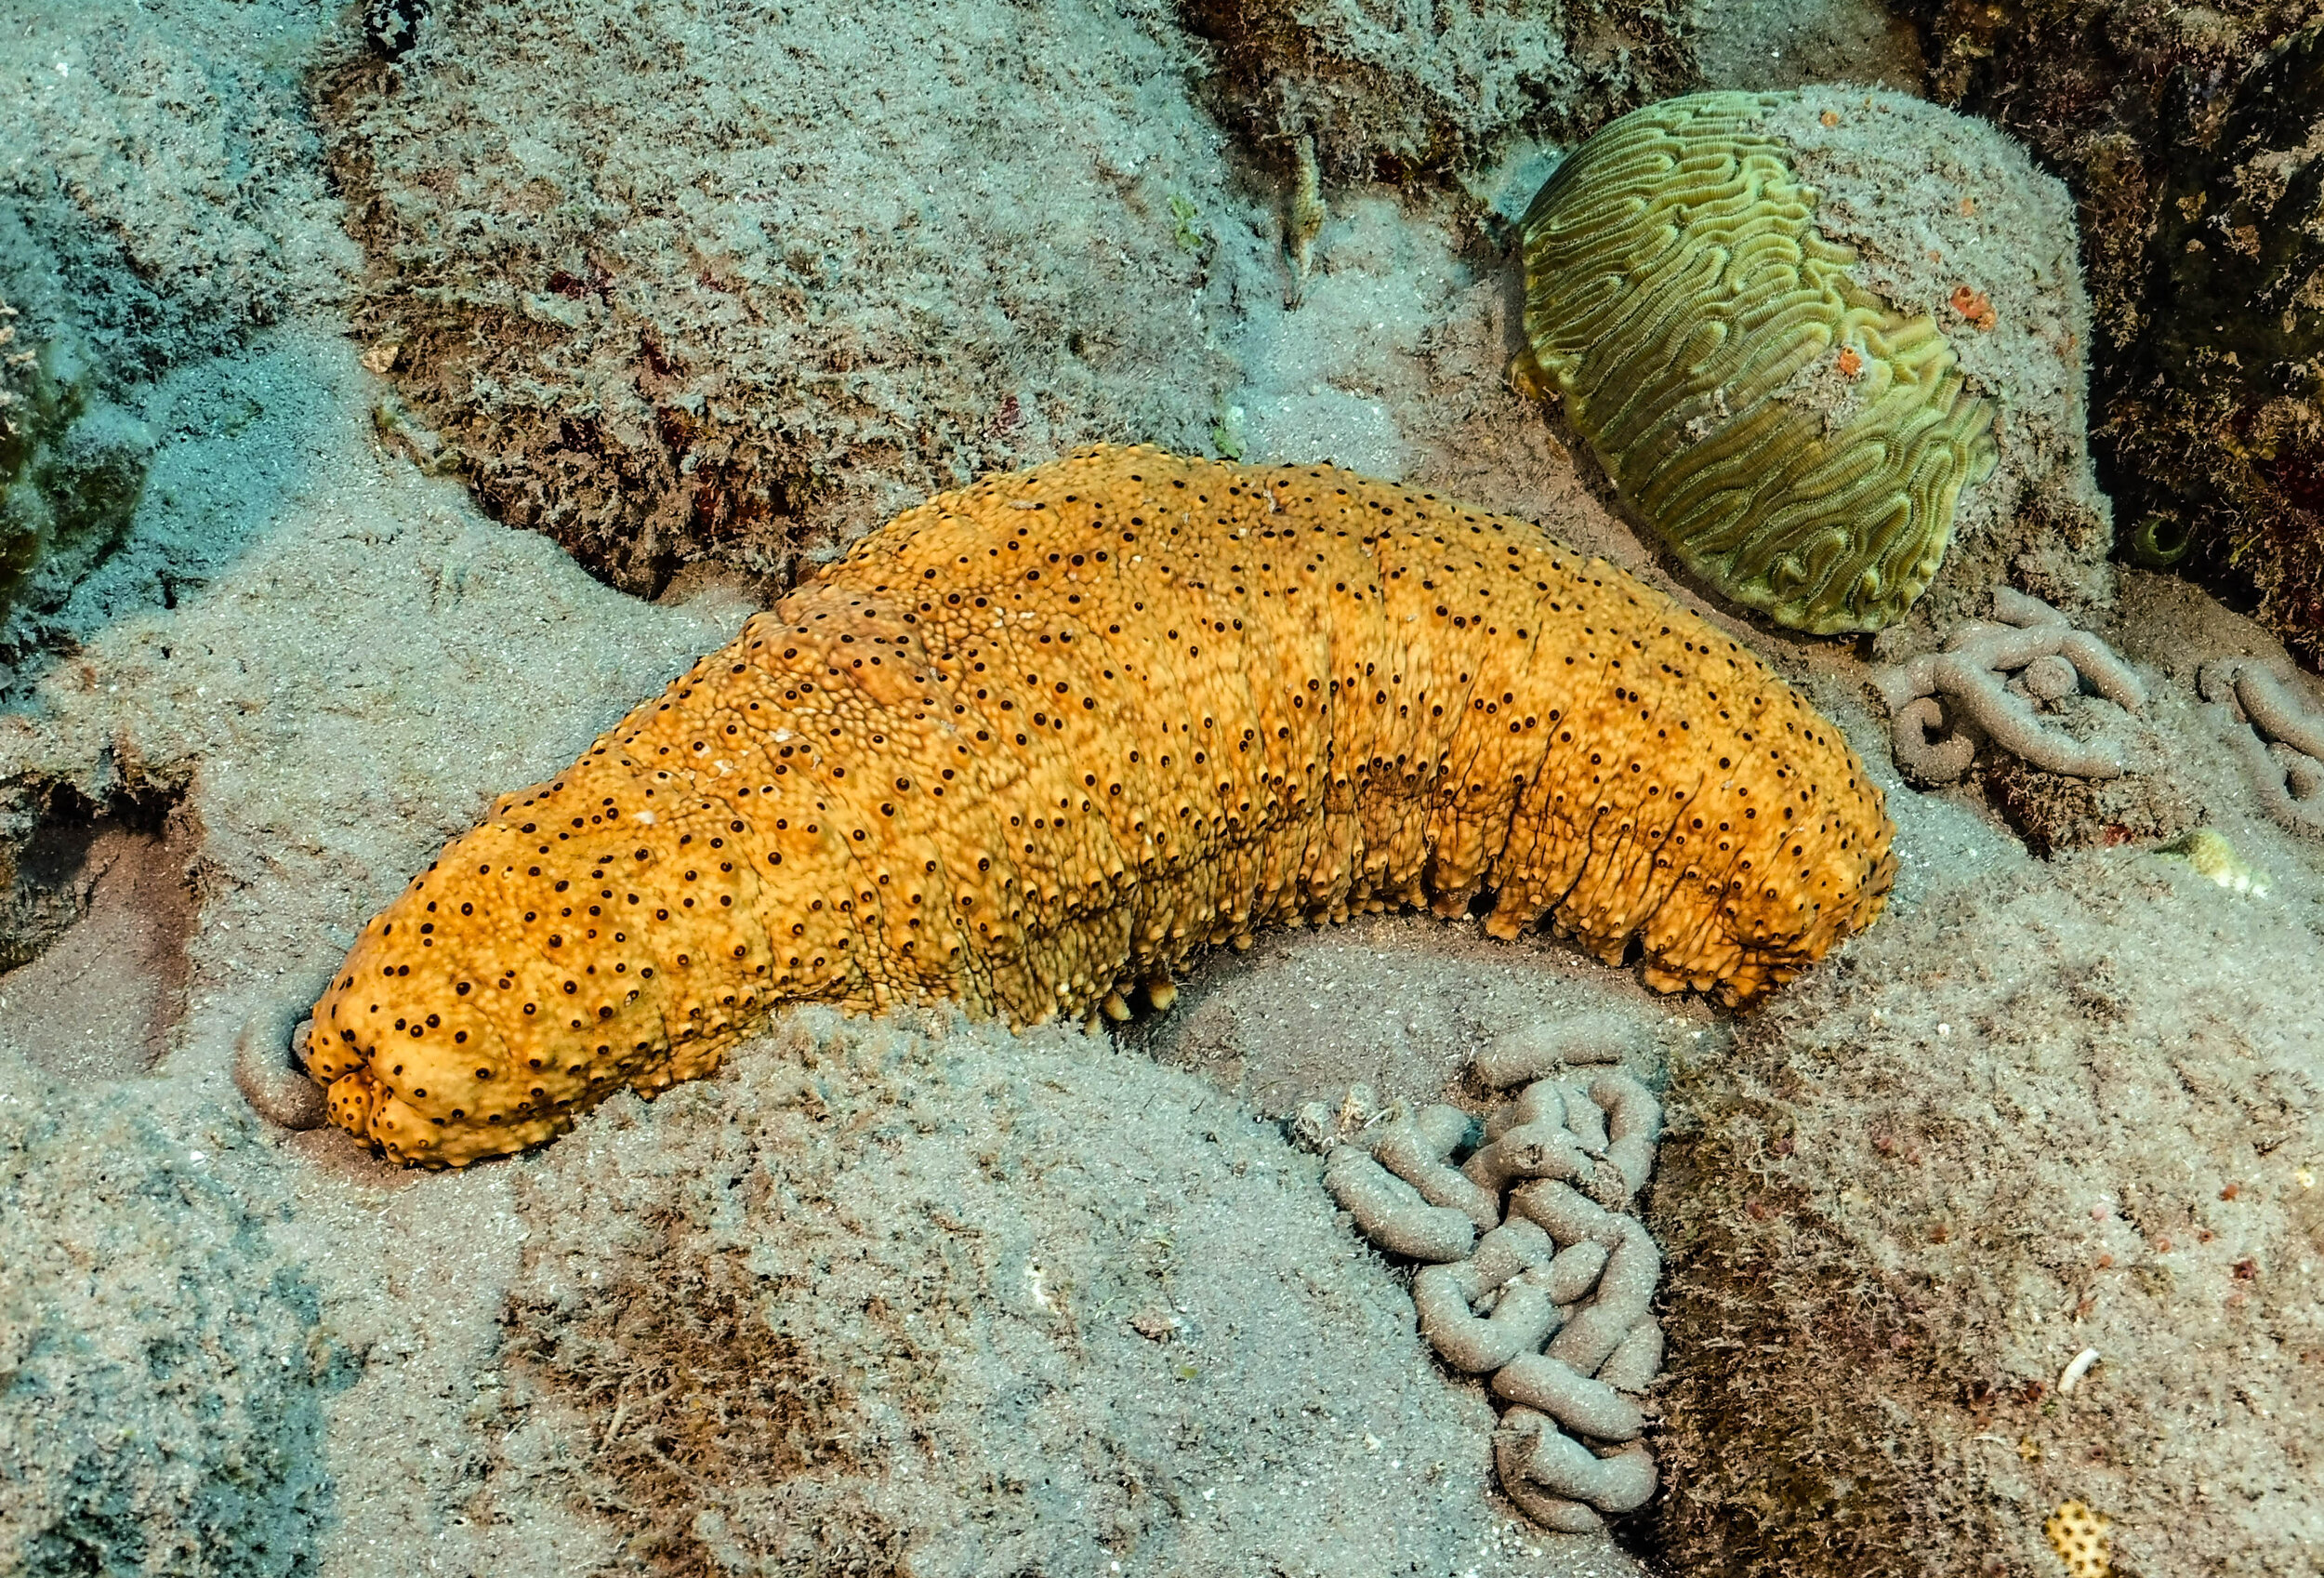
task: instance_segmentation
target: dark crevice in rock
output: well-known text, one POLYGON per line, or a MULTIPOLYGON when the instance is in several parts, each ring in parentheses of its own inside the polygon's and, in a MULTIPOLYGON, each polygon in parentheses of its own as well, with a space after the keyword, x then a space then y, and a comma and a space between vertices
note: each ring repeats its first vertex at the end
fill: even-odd
POLYGON ((7 883, 0 915, 0 1035, 38 1067, 78 1083, 133 1078, 151 1069, 166 1052, 185 1007, 189 967, 187 948, 198 919, 198 901, 189 872, 200 842, 199 828, 177 793, 166 791, 124 792, 104 804, 95 803, 68 784, 31 793, 20 837, 0 849, 0 875, 7 883))

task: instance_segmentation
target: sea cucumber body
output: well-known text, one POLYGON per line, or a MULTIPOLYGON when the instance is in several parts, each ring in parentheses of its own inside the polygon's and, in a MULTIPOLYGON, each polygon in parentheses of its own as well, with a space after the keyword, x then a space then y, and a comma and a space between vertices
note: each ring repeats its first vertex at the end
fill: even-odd
POLYGON ((557 779, 504 798, 368 926, 316 1009, 308 1066, 329 1087, 333 1119, 401 1160, 454 1164, 536 1144, 621 1087, 654 1092, 709 1070, 777 1004, 814 1000, 862 1012, 944 1000, 1019 1024, 1082 1014, 1168 977, 1197 948, 1245 941, 1260 927, 1419 902, 1455 916, 1489 893, 1488 931, 1509 937, 1543 918, 1610 961, 1639 940, 1649 983, 1751 1000, 1878 914, 1893 868, 1882 797, 1834 729, 1736 644, 1607 564, 1584 560, 1532 525, 1326 467, 1251 468, 1103 447, 931 500, 870 537, 610 731, 557 779))

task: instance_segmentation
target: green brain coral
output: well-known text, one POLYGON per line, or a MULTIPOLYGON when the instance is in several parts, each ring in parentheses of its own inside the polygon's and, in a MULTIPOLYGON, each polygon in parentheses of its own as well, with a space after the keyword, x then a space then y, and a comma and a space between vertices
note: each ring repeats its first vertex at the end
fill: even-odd
MULTIPOLYGON (((1878 630, 1900 618, 1943 563, 1959 497, 1995 470, 1995 406, 1970 389, 1955 348, 1928 312, 1902 310, 1858 278, 1859 252, 1817 226, 1818 192, 1797 173, 1790 142, 1765 124, 1793 96, 1711 93, 1668 100, 1619 118, 1565 159, 1523 219, 1526 332, 1534 363, 1630 506, 1665 538, 1687 567, 1723 593, 1789 626, 1816 633, 1878 630)), ((1975 294, 1955 298, 1967 332, 1990 326, 1990 308, 1975 294)))

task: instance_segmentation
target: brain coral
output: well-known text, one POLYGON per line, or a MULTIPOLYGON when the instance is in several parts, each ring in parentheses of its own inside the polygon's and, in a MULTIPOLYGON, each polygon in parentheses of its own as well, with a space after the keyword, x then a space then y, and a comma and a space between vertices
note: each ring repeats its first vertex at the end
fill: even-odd
POLYGON ((1110 1011, 1208 944, 1244 942, 1259 925, 1426 901, 1451 916, 1491 895, 1490 932, 1510 937, 1544 917, 1612 961, 1638 939, 1649 983, 1751 1000, 1878 914, 1893 870, 1882 800, 1836 731, 1737 645, 1604 562, 1584 561, 1534 526, 1325 467, 1257 469, 1106 446, 935 498, 893 521, 616 725, 557 779, 505 797, 367 927, 316 1009, 307 1057, 338 1123, 403 1160, 456 1163, 539 1142, 621 1087, 653 1092, 709 1070, 778 1003, 816 1000, 860 1011, 945 999, 1018 1023, 1110 1011))
POLYGON ((2055 483, 2077 548, 2103 551, 2103 504, 2088 473, 2080 393, 2087 312, 2073 269, 2070 211, 2017 151, 1977 125, 1891 95, 1823 88, 1796 94, 1710 93, 1674 99, 1627 114, 1571 154, 1541 190, 1523 222, 1527 336, 1539 388, 1555 391, 1623 497, 1699 577, 1781 624, 1818 633, 1877 630, 1897 620, 1937 574, 1966 495, 1980 499, 1971 520, 2015 516, 2026 486, 2055 483))

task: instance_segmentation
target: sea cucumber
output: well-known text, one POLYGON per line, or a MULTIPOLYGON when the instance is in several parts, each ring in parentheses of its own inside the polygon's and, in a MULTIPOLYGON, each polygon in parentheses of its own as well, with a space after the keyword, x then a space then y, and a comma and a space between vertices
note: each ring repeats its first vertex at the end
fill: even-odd
POLYGON ((1610 962, 1636 943, 1648 984, 1750 1001, 1877 916, 1894 870, 1882 799, 1836 730, 1736 643, 1608 564, 1583 558, 1534 525, 1325 466, 1255 468, 1104 446, 931 499, 865 539, 613 728, 554 780, 504 797, 367 926, 316 1007, 306 1055, 337 1122, 400 1160, 456 1165, 545 1141, 618 1089, 654 1093, 709 1071, 779 1004, 815 1001, 864 1012, 943 1000, 1018 1024, 1129 1010, 1206 944, 1246 944, 1257 927, 1426 902, 1449 918, 1490 903, 1486 930, 1508 938, 1544 918, 1610 962))

